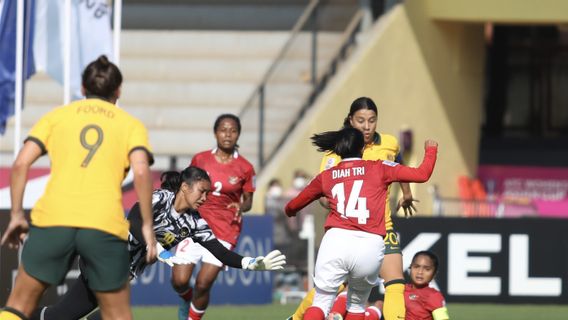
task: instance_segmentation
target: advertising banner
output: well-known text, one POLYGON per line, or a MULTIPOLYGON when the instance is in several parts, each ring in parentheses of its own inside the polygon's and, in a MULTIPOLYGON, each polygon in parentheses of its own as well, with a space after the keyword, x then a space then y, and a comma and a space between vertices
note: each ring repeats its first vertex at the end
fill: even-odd
MULTIPOLYGON (((246 271, 239 269, 228 268, 220 273, 212 289, 211 304, 259 304, 272 303, 272 273, 267 271, 262 272, 246 271)), ((131 297, 133 305, 178 305, 179 299, 170 284, 171 268, 163 263, 157 262, 146 269, 142 275, 132 282, 131 297)), ((271 251, 273 247, 272 237, 273 229, 273 219, 269 216, 244 216, 243 221, 243 230, 237 247, 235 251, 243 255, 255 257, 259 255, 264 255, 271 251)), ((0 250, 0 306, 5 304, 15 278, 18 262, 18 251, 2 246, 0 250)), ((40 303, 41 305, 52 304, 62 295, 66 292, 69 287, 79 274, 77 269, 73 269, 68 274, 63 285, 50 288, 40 303)), ((0 237, 9 222, 9 212, 2 210, 0 214, 0 237)), ((198 272, 198 266, 193 272, 192 285, 198 272)))
POLYGON ((404 269, 407 270, 415 253, 422 250, 431 250, 439 256, 440 267, 434 285, 442 291, 448 302, 528 303, 568 303, 568 232, 568 219, 527 218, 511 219, 467 218, 412 218, 410 219, 395 219, 394 224, 399 233, 403 252, 404 269))

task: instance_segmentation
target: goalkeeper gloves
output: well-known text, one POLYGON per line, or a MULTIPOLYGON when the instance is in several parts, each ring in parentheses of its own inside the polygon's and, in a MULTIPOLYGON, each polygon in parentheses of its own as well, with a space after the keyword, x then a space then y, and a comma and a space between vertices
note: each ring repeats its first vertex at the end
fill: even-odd
POLYGON ((253 271, 276 270, 281 270, 286 263, 286 257, 278 250, 274 250, 265 256, 259 256, 255 258, 249 257, 244 257, 242 260, 242 269, 255 270, 253 271))

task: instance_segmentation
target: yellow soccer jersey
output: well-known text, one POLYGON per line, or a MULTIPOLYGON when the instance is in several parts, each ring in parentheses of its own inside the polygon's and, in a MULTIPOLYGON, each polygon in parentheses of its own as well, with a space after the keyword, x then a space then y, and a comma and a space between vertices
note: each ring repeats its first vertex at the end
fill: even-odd
MULTIPOLYGON (((400 148, 397 140, 394 136, 386 134, 377 134, 374 143, 366 145, 364 150, 362 160, 382 160, 397 161, 400 148)), ((341 161, 341 158, 337 155, 333 153, 326 153, 323 158, 320 167, 320 172, 335 166, 341 161)), ((385 208, 385 224, 386 230, 391 230, 393 226, 391 218, 391 213, 388 193, 387 195, 387 200, 385 208)), ((390 186, 389 188, 389 194, 390 192, 390 186)))
POLYGON ((121 185, 129 166, 129 153, 137 149, 147 150, 152 163, 147 131, 143 124, 123 110, 108 102, 98 99, 86 99, 57 108, 42 117, 31 130, 26 141, 33 141, 41 147, 43 152, 48 154, 51 162, 51 174, 45 191, 34 207, 31 214, 32 224, 39 227, 48 227, 59 226, 97 229, 114 235, 126 240, 129 226, 123 212, 121 185))

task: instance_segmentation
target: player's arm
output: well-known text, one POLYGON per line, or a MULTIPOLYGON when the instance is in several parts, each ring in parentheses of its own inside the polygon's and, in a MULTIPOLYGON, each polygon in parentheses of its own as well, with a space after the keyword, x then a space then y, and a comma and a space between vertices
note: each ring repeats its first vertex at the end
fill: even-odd
POLYGON ((133 173, 134 179, 134 187, 139 200, 139 204, 142 221, 142 233, 147 249, 146 262, 149 263, 155 261, 157 253, 156 248, 156 241, 153 228, 152 199, 152 180, 149 167, 150 165, 150 161, 147 149, 135 149, 130 152, 129 158, 133 173))
POLYGON ((21 242, 29 229, 29 225, 25 217, 23 209, 23 199, 28 173, 31 166, 44 152, 44 147, 34 140, 27 140, 22 148, 13 164, 11 171, 10 192, 11 203, 10 222, 1 240, 2 245, 7 242, 10 248, 18 248, 21 242))
POLYGON ((433 171, 437 156, 438 143, 432 140, 427 140, 425 143, 425 154, 422 162, 419 167, 416 168, 408 167, 391 162, 383 161, 384 177, 385 182, 389 183, 394 181, 407 182, 415 182, 419 183, 427 181, 430 177, 433 171))
POLYGON ((212 239, 204 242, 199 242, 202 246, 212 253, 216 258, 224 264, 230 267, 244 269, 261 271, 264 270, 278 270, 282 269, 286 262, 285 257, 277 250, 272 251, 265 256, 251 257, 246 257, 227 249, 216 239, 212 239))
POLYGON ((301 210, 309 204, 323 196, 322 189, 321 174, 315 178, 293 199, 288 202, 285 208, 285 212, 288 217, 296 216, 297 212, 301 210))

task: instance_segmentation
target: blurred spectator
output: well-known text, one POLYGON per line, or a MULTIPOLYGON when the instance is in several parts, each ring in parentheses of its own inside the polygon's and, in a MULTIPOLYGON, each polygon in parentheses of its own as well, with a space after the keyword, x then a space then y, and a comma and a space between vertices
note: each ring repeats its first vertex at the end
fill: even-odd
POLYGON ((304 171, 300 169, 296 169, 294 173, 292 184, 290 188, 286 190, 285 196, 289 198, 292 198, 298 195, 308 183, 309 181, 309 175, 304 171))

